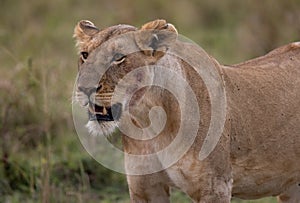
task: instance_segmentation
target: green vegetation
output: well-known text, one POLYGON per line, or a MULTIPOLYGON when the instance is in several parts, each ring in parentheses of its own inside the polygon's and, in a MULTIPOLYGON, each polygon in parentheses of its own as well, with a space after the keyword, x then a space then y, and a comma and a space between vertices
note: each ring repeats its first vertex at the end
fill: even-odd
MULTIPOLYGON (((117 2, 113 1, 75 0, 53 0, 49 1, 37 0, 22 1, 18 0, 0 0, 0 59, 1 63, 0 74, 0 202, 18 203, 16 202, 129 202, 128 190, 124 176, 104 168, 91 158, 82 147, 75 132, 71 112, 71 102, 72 90, 77 71, 77 58, 72 37, 74 25, 81 19, 89 19, 96 23, 100 28, 120 23, 126 23, 138 26, 145 22, 158 18, 166 19, 177 27, 180 33, 193 40, 203 47, 208 53, 214 56, 222 63, 234 63, 260 55, 280 45, 299 40, 300 32, 300 0, 275 1, 271 0, 246 0, 242 1, 228 0, 187 1, 173 0, 159 0, 149 1, 127 0, 117 2)), ((191 202, 181 193, 177 191, 172 194, 172 202, 191 202)), ((268 198, 263 200, 251 201, 232 200, 234 202, 257 202, 267 203, 275 202, 275 198, 268 198)))

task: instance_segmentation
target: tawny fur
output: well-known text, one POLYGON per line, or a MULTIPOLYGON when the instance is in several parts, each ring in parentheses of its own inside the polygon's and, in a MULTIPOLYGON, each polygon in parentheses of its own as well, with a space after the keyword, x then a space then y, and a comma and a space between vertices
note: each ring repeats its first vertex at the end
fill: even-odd
MULTIPOLYGON (((182 74, 189 82, 196 94, 201 115, 200 128, 197 138, 188 152, 176 163, 165 170, 151 175, 135 176, 127 176, 128 183, 132 202, 169 202, 169 187, 175 187, 179 188, 191 197, 194 202, 205 202, 209 203, 230 202, 231 196, 247 199, 254 199, 269 196, 278 196, 279 202, 299 202, 300 194, 299 190, 300 176, 300 80, 300 43, 296 42, 279 48, 264 56, 240 64, 229 66, 221 66, 213 59, 224 81, 227 97, 227 118, 223 134, 217 146, 207 159, 199 162, 198 155, 210 123, 210 101, 208 93, 202 80, 188 64, 174 57, 174 61, 180 64, 182 74)), ((174 139, 180 122, 178 105, 170 93, 156 88, 150 88, 137 93, 136 97, 131 102, 131 112, 135 118, 135 125, 145 127, 149 125, 148 111, 154 106, 163 106, 169 118, 165 128, 159 136, 154 139, 145 141, 139 141, 123 135, 123 144, 125 152, 132 154, 147 154, 156 152, 164 148, 174 139), (160 97, 154 96, 159 93, 160 97)), ((107 40, 124 33, 135 32, 136 28, 126 25, 113 26, 96 32, 91 36, 85 36, 79 24, 75 29, 75 36, 79 45, 80 51, 88 51, 90 55, 87 63, 80 64, 80 74, 77 85, 92 86, 93 73, 105 59, 96 53, 103 52, 110 54, 108 50, 96 49, 107 40)), ((106 74, 105 81, 99 81, 112 89, 116 83, 113 78, 124 76, 128 71, 147 64, 164 63, 164 54, 149 55, 142 51, 129 55, 121 66, 114 66, 106 74)), ((174 26, 168 26, 165 20, 157 20, 144 25, 141 29, 168 29, 172 32, 177 32, 174 26)), ((195 45, 189 45, 183 52, 188 53, 195 53, 195 45)), ((136 164, 126 162, 125 166, 129 168, 136 164)), ((131 43, 140 48, 135 40, 131 43)), ((107 48, 114 48, 113 44, 107 48)))

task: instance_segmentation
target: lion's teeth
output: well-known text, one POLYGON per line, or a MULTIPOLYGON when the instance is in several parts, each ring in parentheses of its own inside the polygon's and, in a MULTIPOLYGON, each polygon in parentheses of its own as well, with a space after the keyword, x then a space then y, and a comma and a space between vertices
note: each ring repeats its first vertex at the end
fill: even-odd
POLYGON ((90 107, 88 107, 90 112, 93 113, 95 113, 94 109, 91 107, 91 105, 88 106, 90 107))
POLYGON ((105 106, 103 106, 103 115, 107 115, 107 108, 106 110, 105 106))

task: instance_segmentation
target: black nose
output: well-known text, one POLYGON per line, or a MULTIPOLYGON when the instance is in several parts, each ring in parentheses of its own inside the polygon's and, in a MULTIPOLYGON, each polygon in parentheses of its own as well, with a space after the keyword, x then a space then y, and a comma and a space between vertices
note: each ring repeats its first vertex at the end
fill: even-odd
POLYGON ((97 90, 96 86, 95 88, 89 88, 81 86, 78 86, 78 90, 83 92, 84 93, 88 96, 89 96, 93 93, 97 91, 97 90))
POLYGON ((120 103, 115 103, 117 104, 113 104, 111 107, 112 117, 113 115, 114 120, 119 120, 121 116, 122 112, 122 104, 120 103))

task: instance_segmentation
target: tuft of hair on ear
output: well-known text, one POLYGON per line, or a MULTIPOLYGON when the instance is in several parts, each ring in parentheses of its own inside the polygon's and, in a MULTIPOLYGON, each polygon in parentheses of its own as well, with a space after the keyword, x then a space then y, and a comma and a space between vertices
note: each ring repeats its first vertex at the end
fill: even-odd
POLYGON ((177 34, 178 34, 177 30, 174 25, 171 24, 166 22, 166 20, 162 19, 158 19, 153 21, 152 21, 145 24, 141 27, 141 30, 164 30, 174 32, 177 34))
POLYGON ((76 46, 80 51, 84 50, 84 48, 89 42, 93 37, 96 34, 100 31, 91 21, 85 20, 80 20, 75 27, 73 36, 76 40, 76 46))
POLYGON ((161 56, 165 53, 172 44, 176 41, 178 34, 178 33, 174 25, 170 24, 165 21, 167 20, 159 19, 147 23, 142 26, 140 30, 136 33, 135 38, 136 42, 138 46, 146 55, 150 56, 150 55, 154 56, 154 54, 161 56))

